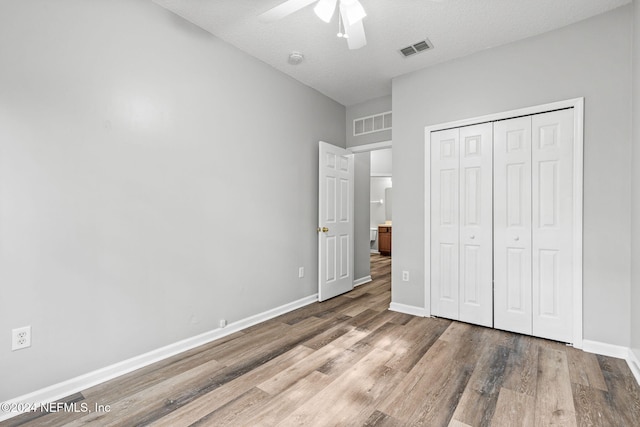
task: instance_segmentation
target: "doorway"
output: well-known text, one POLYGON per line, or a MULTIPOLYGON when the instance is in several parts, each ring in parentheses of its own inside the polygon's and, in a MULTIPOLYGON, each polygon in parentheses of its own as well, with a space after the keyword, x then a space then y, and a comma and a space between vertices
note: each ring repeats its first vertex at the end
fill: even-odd
POLYGON ((381 194, 375 197, 372 196, 372 179, 390 182, 392 173, 392 141, 385 141, 376 143, 361 145, 347 148, 355 155, 355 233, 354 286, 358 286, 372 281, 372 275, 377 270, 371 261, 371 253, 378 254, 378 224, 384 224, 387 219, 386 209, 390 209, 388 221, 391 221, 391 206, 392 194, 389 190, 385 196, 385 188, 392 188, 389 184, 382 186, 381 194), (372 218, 371 211, 376 211, 377 216, 372 218))
POLYGON ((391 256, 391 245, 393 193, 392 182, 392 149, 387 149, 372 151, 370 154, 370 200, 369 207, 370 229, 370 249, 371 253, 378 253, 384 256, 391 256))

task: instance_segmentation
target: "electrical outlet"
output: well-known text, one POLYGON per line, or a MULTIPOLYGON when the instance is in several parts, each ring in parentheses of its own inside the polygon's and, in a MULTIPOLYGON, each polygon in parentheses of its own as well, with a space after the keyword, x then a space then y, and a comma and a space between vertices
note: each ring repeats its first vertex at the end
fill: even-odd
POLYGON ((12 351, 13 351, 29 347, 31 346, 31 326, 24 327, 18 328, 12 330, 12 351))
POLYGON ((404 270, 406 271, 402 271, 402 280, 405 281, 409 281, 409 271, 404 270))
POLYGON ((219 322, 220 329, 221 328, 223 328, 227 326, 227 320, 225 319, 221 319, 219 322))
POLYGON ((299 278, 303 278, 304 276, 304 267, 299 267, 299 278))

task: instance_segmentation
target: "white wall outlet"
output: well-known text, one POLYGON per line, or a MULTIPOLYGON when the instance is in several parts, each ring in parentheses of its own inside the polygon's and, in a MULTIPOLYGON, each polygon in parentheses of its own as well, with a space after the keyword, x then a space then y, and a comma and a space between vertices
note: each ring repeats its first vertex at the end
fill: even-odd
POLYGON ((304 267, 299 267, 299 269, 298 274, 299 278, 303 278, 304 276, 304 267))
POLYGON ((17 328, 12 330, 12 351, 13 351, 29 347, 31 346, 31 326, 24 326, 26 327, 17 328))
POLYGON ((403 272, 402 270, 402 279, 403 281, 407 281, 411 280, 409 278, 409 271, 404 270, 403 272))
POLYGON ((227 320, 225 319, 221 319, 219 323, 220 328, 223 328, 227 326, 227 320))

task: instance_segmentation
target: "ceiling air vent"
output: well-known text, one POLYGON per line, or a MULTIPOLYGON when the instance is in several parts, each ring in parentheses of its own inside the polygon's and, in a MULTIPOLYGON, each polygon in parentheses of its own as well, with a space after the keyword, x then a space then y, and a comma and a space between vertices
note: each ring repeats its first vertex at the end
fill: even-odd
POLYGON ((433 48, 433 44, 427 39, 416 43, 410 46, 400 49, 403 56, 408 57, 417 53, 419 53, 433 48))

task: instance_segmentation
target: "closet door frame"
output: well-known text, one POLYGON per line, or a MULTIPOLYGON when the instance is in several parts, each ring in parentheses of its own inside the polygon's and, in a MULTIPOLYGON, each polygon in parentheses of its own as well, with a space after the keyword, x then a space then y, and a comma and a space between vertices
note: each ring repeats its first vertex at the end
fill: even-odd
POLYGON ((425 160, 424 164, 425 200, 425 227, 424 250, 425 271, 424 298, 425 316, 431 316, 431 197, 431 175, 430 171, 431 157, 431 133, 452 128, 474 125, 483 123, 548 112, 556 110, 570 108, 574 108, 573 138, 574 142, 573 153, 573 254, 574 258, 572 291, 573 295, 573 340, 572 345, 577 348, 583 349, 583 239, 583 154, 584 98, 576 98, 567 100, 477 117, 434 125, 425 127, 425 160))

